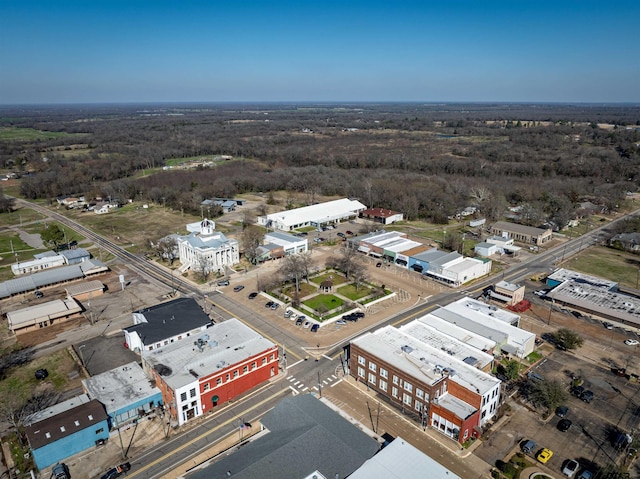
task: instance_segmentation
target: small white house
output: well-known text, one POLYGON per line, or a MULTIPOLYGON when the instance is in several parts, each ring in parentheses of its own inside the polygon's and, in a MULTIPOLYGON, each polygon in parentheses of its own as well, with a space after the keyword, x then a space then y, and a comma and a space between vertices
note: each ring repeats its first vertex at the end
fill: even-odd
POLYGON ((490 257, 498 252, 498 247, 496 244, 485 242, 477 243, 474 248, 474 252, 478 255, 484 257, 490 257))

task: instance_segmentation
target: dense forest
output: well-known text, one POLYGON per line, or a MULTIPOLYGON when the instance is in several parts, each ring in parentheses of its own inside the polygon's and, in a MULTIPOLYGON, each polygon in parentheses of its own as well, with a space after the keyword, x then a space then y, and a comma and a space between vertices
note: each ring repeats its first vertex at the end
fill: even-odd
POLYGON ((199 213, 201 200, 213 197, 232 197, 238 193, 284 190, 303 193, 310 203, 319 195, 355 196, 368 206, 400 210, 410 219, 423 218, 442 223, 466 206, 475 206, 490 219, 501 217, 509 206, 518 206, 522 223, 563 226, 585 203, 614 210, 627 193, 640 189, 640 106, 623 106, 515 104, 348 104, 176 105, 90 105, 0 108, 0 128, 23 128, 59 133, 51 138, 0 140, 0 166, 21 175, 21 194, 27 198, 52 199, 61 195, 105 196, 154 202, 199 213), (183 158, 211 158, 224 155, 225 160, 191 169, 162 169, 168 161, 183 158))

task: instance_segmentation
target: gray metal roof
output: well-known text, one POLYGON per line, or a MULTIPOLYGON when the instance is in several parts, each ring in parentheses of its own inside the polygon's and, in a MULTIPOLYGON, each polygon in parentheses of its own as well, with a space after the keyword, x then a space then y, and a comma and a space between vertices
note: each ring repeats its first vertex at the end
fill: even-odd
POLYGON ((433 479, 460 479, 458 476, 407 442, 402 437, 398 437, 371 459, 367 461, 348 478, 351 479, 422 479, 426 478, 433 479))
POLYGON ((306 477, 314 471, 318 471, 327 478, 339 477, 344 478, 350 475, 375 454, 379 447, 378 442, 313 396, 306 394, 286 398, 282 401, 263 418, 262 423, 270 432, 266 435, 250 443, 216 463, 189 475, 188 479, 232 478, 237 479, 298 479, 306 477))
POLYGON ((82 248, 78 248, 74 249, 60 251, 60 255, 64 256, 68 261, 81 258, 90 258, 90 253, 86 250, 82 248))
POLYGON ((91 259, 78 264, 54 268, 7 281, 0 283, 0 298, 8 297, 14 295, 34 290, 39 288, 67 281, 83 278, 86 274, 90 274, 95 271, 105 270, 109 269, 104 264, 95 259, 91 259))

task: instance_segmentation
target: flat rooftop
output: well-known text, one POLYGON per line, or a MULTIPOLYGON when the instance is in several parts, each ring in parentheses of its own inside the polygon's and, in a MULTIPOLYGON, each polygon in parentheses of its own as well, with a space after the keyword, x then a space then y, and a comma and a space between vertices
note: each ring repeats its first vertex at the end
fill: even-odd
POLYGON ((480 395, 492 389, 501 382, 498 379, 484 372, 445 352, 435 348, 391 326, 387 326, 372 333, 368 333, 352 341, 356 345, 412 376, 427 384, 434 385, 443 378, 446 370, 449 374, 449 378, 470 390, 477 390, 480 395))
POLYGON ((198 336, 191 336, 172 343, 162 349, 143 352, 143 357, 152 367, 158 365, 166 366, 172 371, 168 374, 162 377, 174 390, 192 383, 199 377, 211 375, 265 351, 277 347, 274 343, 258 334, 258 333, 235 318, 233 318, 216 324, 198 336), (202 347, 194 344, 198 339, 202 340, 202 347))
POLYGON ((97 399, 104 405, 107 412, 110 413, 116 412, 141 400, 156 395, 161 395, 161 391, 157 387, 153 386, 141 367, 135 361, 86 379, 82 380, 84 388, 90 397, 97 399))
POLYGON ((472 366, 482 369, 492 364, 494 357, 490 354, 486 353, 463 342, 450 335, 444 333, 422 321, 418 320, 413 321, 400 327, 400 331, 420 340, 420 341, 444 352, 472 366))

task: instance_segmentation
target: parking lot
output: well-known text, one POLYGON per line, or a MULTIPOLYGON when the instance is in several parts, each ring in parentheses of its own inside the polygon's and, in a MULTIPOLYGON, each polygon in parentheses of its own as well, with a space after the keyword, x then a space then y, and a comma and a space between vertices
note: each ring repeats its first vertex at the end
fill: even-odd
MULTIPOLYGON (((557 380, 562 384, 569 395, 565 405, 569 408, 565 418, 571 421, 570 428, 563 433, 558 427, 561 420, 556 414, 545 420, 532 404, 520 400, 512 404, 512 409, 506 422, 499 428, 489 433, 475 454, 494 466, 498 460, 506 460, 512 453, 520 451, 523 441, 530 439, 536 442, 537 446, 528 456, 542 468, 561 475, 563 466, 571 459, 578 461, 582 469, 594 471, 608 463, 620 464, 621 457, 627 453, 627 444, 614 445, 617 431, 634 432, 640 423, 640 384, 631 382, 627 378, 616 376, 611 369, 573 353, 555 349, 546 343, 543 347, 544 360, 532 370, 537 377, 547 380, 557 380), (582 377, 584 389, 592 391, 594 396, 589 404, 571 393, 572 378, 582 377), (550 460, 544 466, 536 461, 535 456, 543 448, 551 449, 554 453, 550 460)), ((630 477, 637 477, 635 466, 630 477)))

